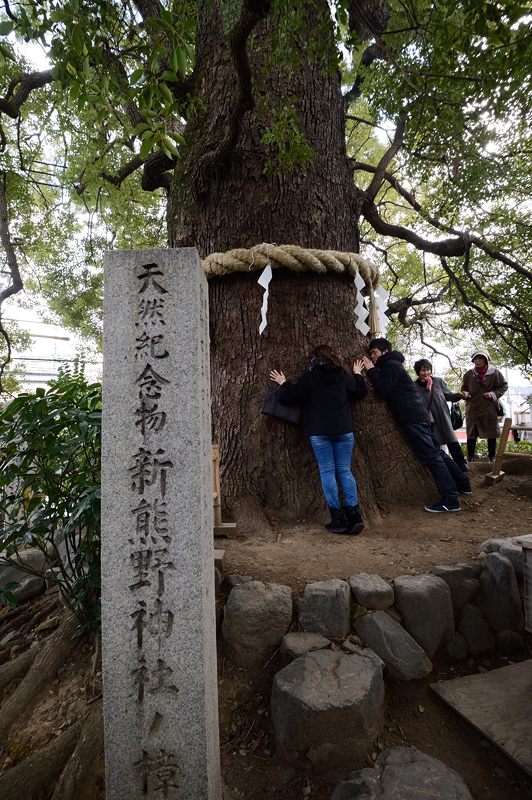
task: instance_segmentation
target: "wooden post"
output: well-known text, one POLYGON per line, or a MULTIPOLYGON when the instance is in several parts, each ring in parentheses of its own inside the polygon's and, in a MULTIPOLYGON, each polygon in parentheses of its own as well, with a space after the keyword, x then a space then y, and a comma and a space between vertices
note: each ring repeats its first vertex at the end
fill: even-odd
POLYGON ((505 473, 501 471, 502 464, 509 435, 512 424, 512 418, 505 418, 502 431, 500 438, 495 460, 492 470, 485 478, 485 484, 489 485, 493 485, 502 479, 505 473))
POLYGON ((213 443, 212 448, 213 498, 214 528, 213 527, 214 536, 223 536, 227 538, 237 538, 238 535, 236 523, 223 523, 222 518, 221 487, 220 482, 220 468, 219 445, 213 443))
POLYGON ((214 527, 221 526, 222 522, 221 499, 220 477, 219 462, 219 444, 212 444, 212 461, 213 483, 213 501, 214 523, 214 527))

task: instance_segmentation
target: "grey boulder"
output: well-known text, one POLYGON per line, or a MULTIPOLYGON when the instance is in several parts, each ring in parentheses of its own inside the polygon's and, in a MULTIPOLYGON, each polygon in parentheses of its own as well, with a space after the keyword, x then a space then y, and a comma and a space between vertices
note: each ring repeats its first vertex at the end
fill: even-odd
POLYGON ((318 633, 329 638, 344 638, 350 629, 351 595, 349 584, 345 581, 337 579, 307 584, 300 602, 299 615, 299 621, 301 626, 305 631, 318 633))
POLYGON ((469 654, 474 657, 493 651, 495 644, 495 638, 479 608, 468 604, 462 610, 459 615, 457 628, 460 634, 462 634, 466 641, 469 654))
POLYGON ((385 610, 393 605, 394 601, 394 593, 393 589, 381 576, 371 574, 361 573, 352 576, 348 579, 351 590, 355 599, 358 604, 372 610, 385 610))
POLYGON ((292 617, 292 600, 290 587, 271 583, 264 583, 260 581, 249 581, 233 588, 226 603, 222 627, 222 631, 226 652, 230 659, 240 666, 253 668, 261 664, 274 648, 278 646, 291 623, 292 617))
POLYGON ((384 698, 384 686, 381 664, 375 659, 326 650, 320 650, 301 656, 275 675, 272 693, 272 719, 278 753, 288 762, 311 763, 317 772, 336 776, 357 762, 362 763, 381 727, 384 698))
POLYGON ((465 783, 457 773, 440 761, 421 752, 414 747, 394 747, 384 751, 378 756, 374 768, 361 770, 350 775, 348 779, 337 786, 330 800, 415 800, 469 800, 473 799, 465 783))
POLYGON ((450 566, 435 566, 432 571, 432 574, 443 579, 449 587, 453 608, 455 612, 461 609, 467 604, 472 602, 478 593, 480 586, 478 579, 482 568, 478 565, 460 564, 450 566))
POLYGON ((386 666, 391 676, 400 680, 411 680, 426 677, 432 670, 432 664, 423 650, 400 624, 391 618, 385 611, 370 612, 358 619, 355 626, 357 633, 382 660, 386 666))
POLYGON ((411 576, 398 576, 394 581, 396 605, 401 615, 404 627, 425 651, 430 658, 436 653, 440 646, 448 642, 454 634, 454 616, 450 590, 447 584, 442 578, 429 574, 411 576))
POLYGON ((488 553, 496 552, 507 557, 512 564, 517 576, 522 577, 523 573, 523 563, 522 548, 519 542, 522 539, 526 539, 529 537, 523 536, 518 537, 504 538, 491 538, 486 540, 479 545, 479 552, 488 553))
POLYGON ((480 591, 478 599, 478 605, 491 628, 496 631, 507 630, 521 630, 524 624, 521 601, 515 573, 511 563, 508 558, 495 551, 487 555, 484 569, 480 577, 480 591))
POLYGON ((303 632, 289 632, 283 636, 280 647, 280 652, 285 662, 291 661, 310 651, 318 650, 326 648, 330 645, 330 640, 324 637, 319 634, 303 632))

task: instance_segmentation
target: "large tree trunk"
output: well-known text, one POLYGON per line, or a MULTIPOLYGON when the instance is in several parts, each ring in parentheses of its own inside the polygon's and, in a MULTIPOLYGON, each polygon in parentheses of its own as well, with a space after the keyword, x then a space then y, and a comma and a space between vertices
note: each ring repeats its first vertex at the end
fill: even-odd
MULTIPOLYGON (((198 247, 201 256, 237 247, 251 247, 263 242, 358 252, 357 206, 352 174, 346 158, 340 77, 333 58, 333 40, 327 0, 309 0, 284 6, 300 16, 304 27, 293 38, 300 48, 298 65, 283 64, 273 41, 282 22, 275 16, 275 3, 270 17, 259 25, 247 46, 254 77, 255 110, 245 115, 232 156, 212 161, 218 142, 226 134, 236 79, 217 3, 205 3, 201 14, 197 57, 203 103, 186 131, 189 159, 178 171, 169 202, 169 245, 198 247), (316 154, 309 162, 288 172, 270 172, 267 159, 273 154, 260 140, 276 119, 287 97, 293 97, 299 128, 316 154)), ((314 460, 307 440, 298 429, 269 420, 260 414, 270 368, 283 368, 293 379, 307 367, 310 348, 320 343, 329 342, 349 363, 364 352, 366 341, 354 329, 354 289, 352 279, 338 275, 297 274, 277 270, 270 285, 269 324, 261 338, 258 334, 262 296, 255 272, 210 279, 213 418, 213 440, 220 443, 223 499, 250 530, 264 508, 271 519, 309 516, 325 509, 314 460)), ((366 514, 396 501, 424 496, 424 474, 391 421, 385 406, 371 398, 354 404, 357 433, 355 468, 366 514)), ((298 29, 292 17, 290 28, 298 29)))
MULTIPOLYGON (((283 369, 289 378, 294 379, 308 367, 310 345, 326 342, 345 357, 347 369, 365 351, 366 341, 356 333, 353 324, 354 288, 352 280, 332 275, 298 274, 274 272, 270 288, 268 325, 262 336, 258 335, 262 289, 256 284, 256 274, 212 279, 210 283, 211 323, 212 399, 214 435, 222 454, 222 486, 225 500, 241 510, 240 516, 248 527, 254 523, 252 516, 257 504, 266 508, 271 519, 306 518, 325 509, 317 471, 308 439, 298 427, 265 417, 260 411, 268 383, 268 374, 271 368, 283 369)), ((363 508, 367 515, 398 500, 405 494, 409 499, 425 497, 422 470, 394 425, 385 404, 375 399, 371 390, 369 398, 352 402, 356 429, 355 464, 363 508)))

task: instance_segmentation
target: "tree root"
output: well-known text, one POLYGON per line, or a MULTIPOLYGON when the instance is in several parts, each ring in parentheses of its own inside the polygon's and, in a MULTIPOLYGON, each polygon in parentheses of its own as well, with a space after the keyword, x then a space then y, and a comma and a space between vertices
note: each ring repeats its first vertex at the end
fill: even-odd
POLYGON ((30 638, 21 639, 12 641, 0 648, 0 666, 12 658, 12 648, 17 647, 20 651, 25 650, 31 646, 32 642, 30 638))
POLYGON ((33 614, 31 621, 22 626, 21 630, 21 634, 24 635, 34 628, 35 628, 45 619, 50 616, 53 610, 60 608, 60 604, 58 599, 55 598, 48 602, 44 607, 33 614))
POLYGON ((0 717, 0 743, 8 740, 11 728, 15 721, 20 724, 24 722, 32 712, 35 702, 50 682, 54 680, 58 669, 64 662, 74 648, 80 643, 72 638, 77 625, 77 620, 72 616, 67 622, 63 623, 57 631, 49 637, 46 644, 36 656, 31 667, 24 678, 13 692, 2 705, 0 717))
POLYGON ((4 636, 11 631, 31 622, 33 618, 33 613, 27 610, 25 612, 3 624, 2 625, 2 636, 4 636))
POLYGON ((102 701, 98 700, 92 707, 84 721, 78 741, 74 751, 66 764, 55 788, 52 800, 95 800, 103 795, 104 784, 103 757, 104 751, 102 701))
POLYGON ((16 658, 9 661, 0 668, 0 692, 15 679, 20 679, 27 673, 36 657, 37 652, 37 648, 31 648, 16 658))
POLYGON ((275 534, 267 517, 256 497, 250 496, 245 497, 241 497, 233 503, 232 511, 234 519, 237 524, 238 531, 243 534, 258 539, 263 539, 266 541, 275 541, 275 534))
POLYGON ((29 756, 0 777, 0 797, 4 800, 37 800, 50 791, 58 777, 61 773, 75 746, 78 739, 82 722, 78 721, 43 748, 29 756))

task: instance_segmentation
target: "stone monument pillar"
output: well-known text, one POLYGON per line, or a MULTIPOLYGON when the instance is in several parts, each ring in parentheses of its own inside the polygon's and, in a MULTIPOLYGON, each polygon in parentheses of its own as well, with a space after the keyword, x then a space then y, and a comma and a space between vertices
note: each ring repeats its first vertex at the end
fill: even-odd
POLYGON ((105 259, 102 494, 102 634, 107 800, 221 800, 220 778, 215 628, 208 314, 207 283, 195 248, 110 252, 105 259))

